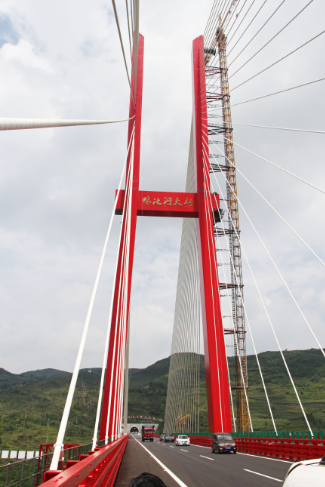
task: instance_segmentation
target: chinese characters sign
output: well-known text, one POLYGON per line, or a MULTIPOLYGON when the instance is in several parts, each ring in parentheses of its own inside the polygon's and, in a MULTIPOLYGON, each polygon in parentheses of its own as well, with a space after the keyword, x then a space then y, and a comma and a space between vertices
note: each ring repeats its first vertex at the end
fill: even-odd
MULTIPOLYGON (((138 195, 137 216, 179 217, 186 218, 198 218, 198 202, 197 193, 174 192, 139 191, 138 195)), ((116 208, 116 214, 122 214, 124 203, 124 198, 125 192, 121 190, 116 208)), ((211 199, 212 203, 211 211, 217 211, 219 207, 219 195, 213 195, 211 199)))
POLYGON ((145 196, 142 200, 143 203, 148 206, 152 204, 152 205, 156 205, 160 206, 165 205, 170 206, 174 206, 178 205, 182 207, 184 204, 184 206, 188 205, 192 207, 193 207, 193 199, 191 198, 186 198, 184 202, 182 204, 181 201, 178 197, 175 197, 174 202, 172 197, 166 197, 165 196, 163 204, 160 200, 160 198, 156 198, 152 201, 150 200, 150 196, 145 196))

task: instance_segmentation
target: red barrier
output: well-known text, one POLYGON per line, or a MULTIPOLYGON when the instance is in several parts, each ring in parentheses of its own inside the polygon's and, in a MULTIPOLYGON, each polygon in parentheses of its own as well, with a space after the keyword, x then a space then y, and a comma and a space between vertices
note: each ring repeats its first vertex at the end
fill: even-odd
POLYGON ((80 455, 80 460, 76 462, 69 462, 65 471, 53 472, 49 471, 45 473, 43 487, 83 487, 87 485, 87 487, 102 486, 108 487, 113 486, 115 481, 128 439, 128 435, 124 435, 123 437, 101 448, 94 452, 89 452, 89 455, 80 455))
MULTIPOLYGON (((238 452, 248 453, 254 455, 259 455, 273 458, 284 459, 294 461, 299 461, 311 459, 320 458, 325 455, 325 440, 317 439, 304 439, 288 438, 284 439, 276 438, 234 438, 238 452)), ((193 436, 188 434, 191 444, 200 446, 211 447, 211 436, 193 436)), ((156 437, 160 437, 160 435, 155 435, 156 437)))
POLYGON ((325 441, 317 439, 301 439, 289 438, 283 439, 253 438, 234 438, 238 451, 255 455, 261 455, 274 458, 285 459, 293 461, 298 461, 324 457, 325 452, 325 441))
POLYGON ((188 435, 190 439, 190 443, 196 445, 210 447, 211 445, 211 437, 207 436, 194 436, 188 435))

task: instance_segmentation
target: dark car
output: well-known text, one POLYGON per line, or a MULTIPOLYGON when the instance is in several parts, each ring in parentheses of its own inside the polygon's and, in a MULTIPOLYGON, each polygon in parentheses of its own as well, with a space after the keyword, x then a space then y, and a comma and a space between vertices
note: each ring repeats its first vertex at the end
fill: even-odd
POLYGON ((167 442, 174 442, 175 440, 174 435, 165 435, 164 441, 167 442))
POLYGON ((164 441, 165 436, 163 433, 160 437, 159 441, 164 441))
POLYGON ((213 433, 212 438, 211 445, 211 449, 212 453, 217 452, 217 453, 226 452, 231 452, 236 453, 236 444, 233 438, 230 433, 213 433))

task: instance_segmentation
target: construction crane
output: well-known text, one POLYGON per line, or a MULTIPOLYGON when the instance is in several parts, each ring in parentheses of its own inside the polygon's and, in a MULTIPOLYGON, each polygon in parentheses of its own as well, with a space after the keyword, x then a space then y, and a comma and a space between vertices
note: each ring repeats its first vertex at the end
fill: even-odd
POLYGON ((184 432, 185 420, 190 417, 190 414, 185 414, 187 415, 182 416, 181 408, 179 408, 179 414, 177 418, 175 419, 177 426, 177 432, 180 433, 184 432))

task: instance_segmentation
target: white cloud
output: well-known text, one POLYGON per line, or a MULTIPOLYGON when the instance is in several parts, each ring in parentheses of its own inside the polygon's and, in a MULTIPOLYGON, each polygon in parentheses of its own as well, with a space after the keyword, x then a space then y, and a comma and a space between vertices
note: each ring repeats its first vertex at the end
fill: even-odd
MULTIPOLYGON (((0 203, 1 299, 0 344, 1 366, 15 372, 45 367, 72 370, 100 255, 126 150, 127 129, 125 125, 86 127, 1 133, 0 203)), ((48 2, 23 0, 3 1, 2 9, 18 39, 0 49, 0 97, 1 117, 124 118, 128 112, 129 91, 115 23, 109 3, 96 0, 90 3, 82 0, 48 2)), ((167 1, 158 3, 141 2, 140 30, 145 37, 140 189, 184 190, 192 104, 191 41, 202 33, 211 8, 211 1, 167 1)), ((142 367, 169 354, 172 332, 181 226, 179 221, 142 218, 138 223, 132 298, 131 367, 142 367)), ((320 265, 238 175, 239 196, 307 317, 324 345, 324 272, 320 265)), ((324 197, 236 147, 237 165, 314 249, 324 259, 324 197)), ((323 136, 279 132, 235 126, 235 141, 325 188, 324 141, 323 136)), ((283 348, 314 347, 313 340, 245 217, 241 211, 242 240, 283 348)), ((322 83, 274 97, 233 108, 233 120, 242 123, 322 129, 324 108, 322 83)), ((232 93, 234 103, 321 77, 324 38, 317 41, 232 93)), ((230 80, 231 88, 273 62, 323 29, 324 6, 314 1, 301 17, 273 43, 230 80)), ((120 219, 115 220, 84 359, 84 366, 100 366, 106 330, 120 219)), ((244 262, 245 303, 259 351, 276 347, 248 269, 244 262)), ((304 4, 300 0, 291 5, 281 7, 281 11, 229 69, 234 71, 293 16, 304 4)), ((241 40, 247 42, 276 7, 270 1, 241 40)), ((128 42, 124 5, 122 1, 118 8, 125 46, 128 42)), ((254 16, 263 1, 257 0, 246 22, 254 16)), ((240 49, 240 44, 229 57, 229 62, 240 49)))
POLYGON ((8 43, 4 44, 0 51, 1 55, 1 61, 5 63, 15 62, 20 64, 22 68, 30 68, 40 70, 50 74, 54 72, 54 71, 49 62, 46 58, 43 58, 35 52, 34 46, 29 42, 21 38, 18 43, 15 45, 8 43))

